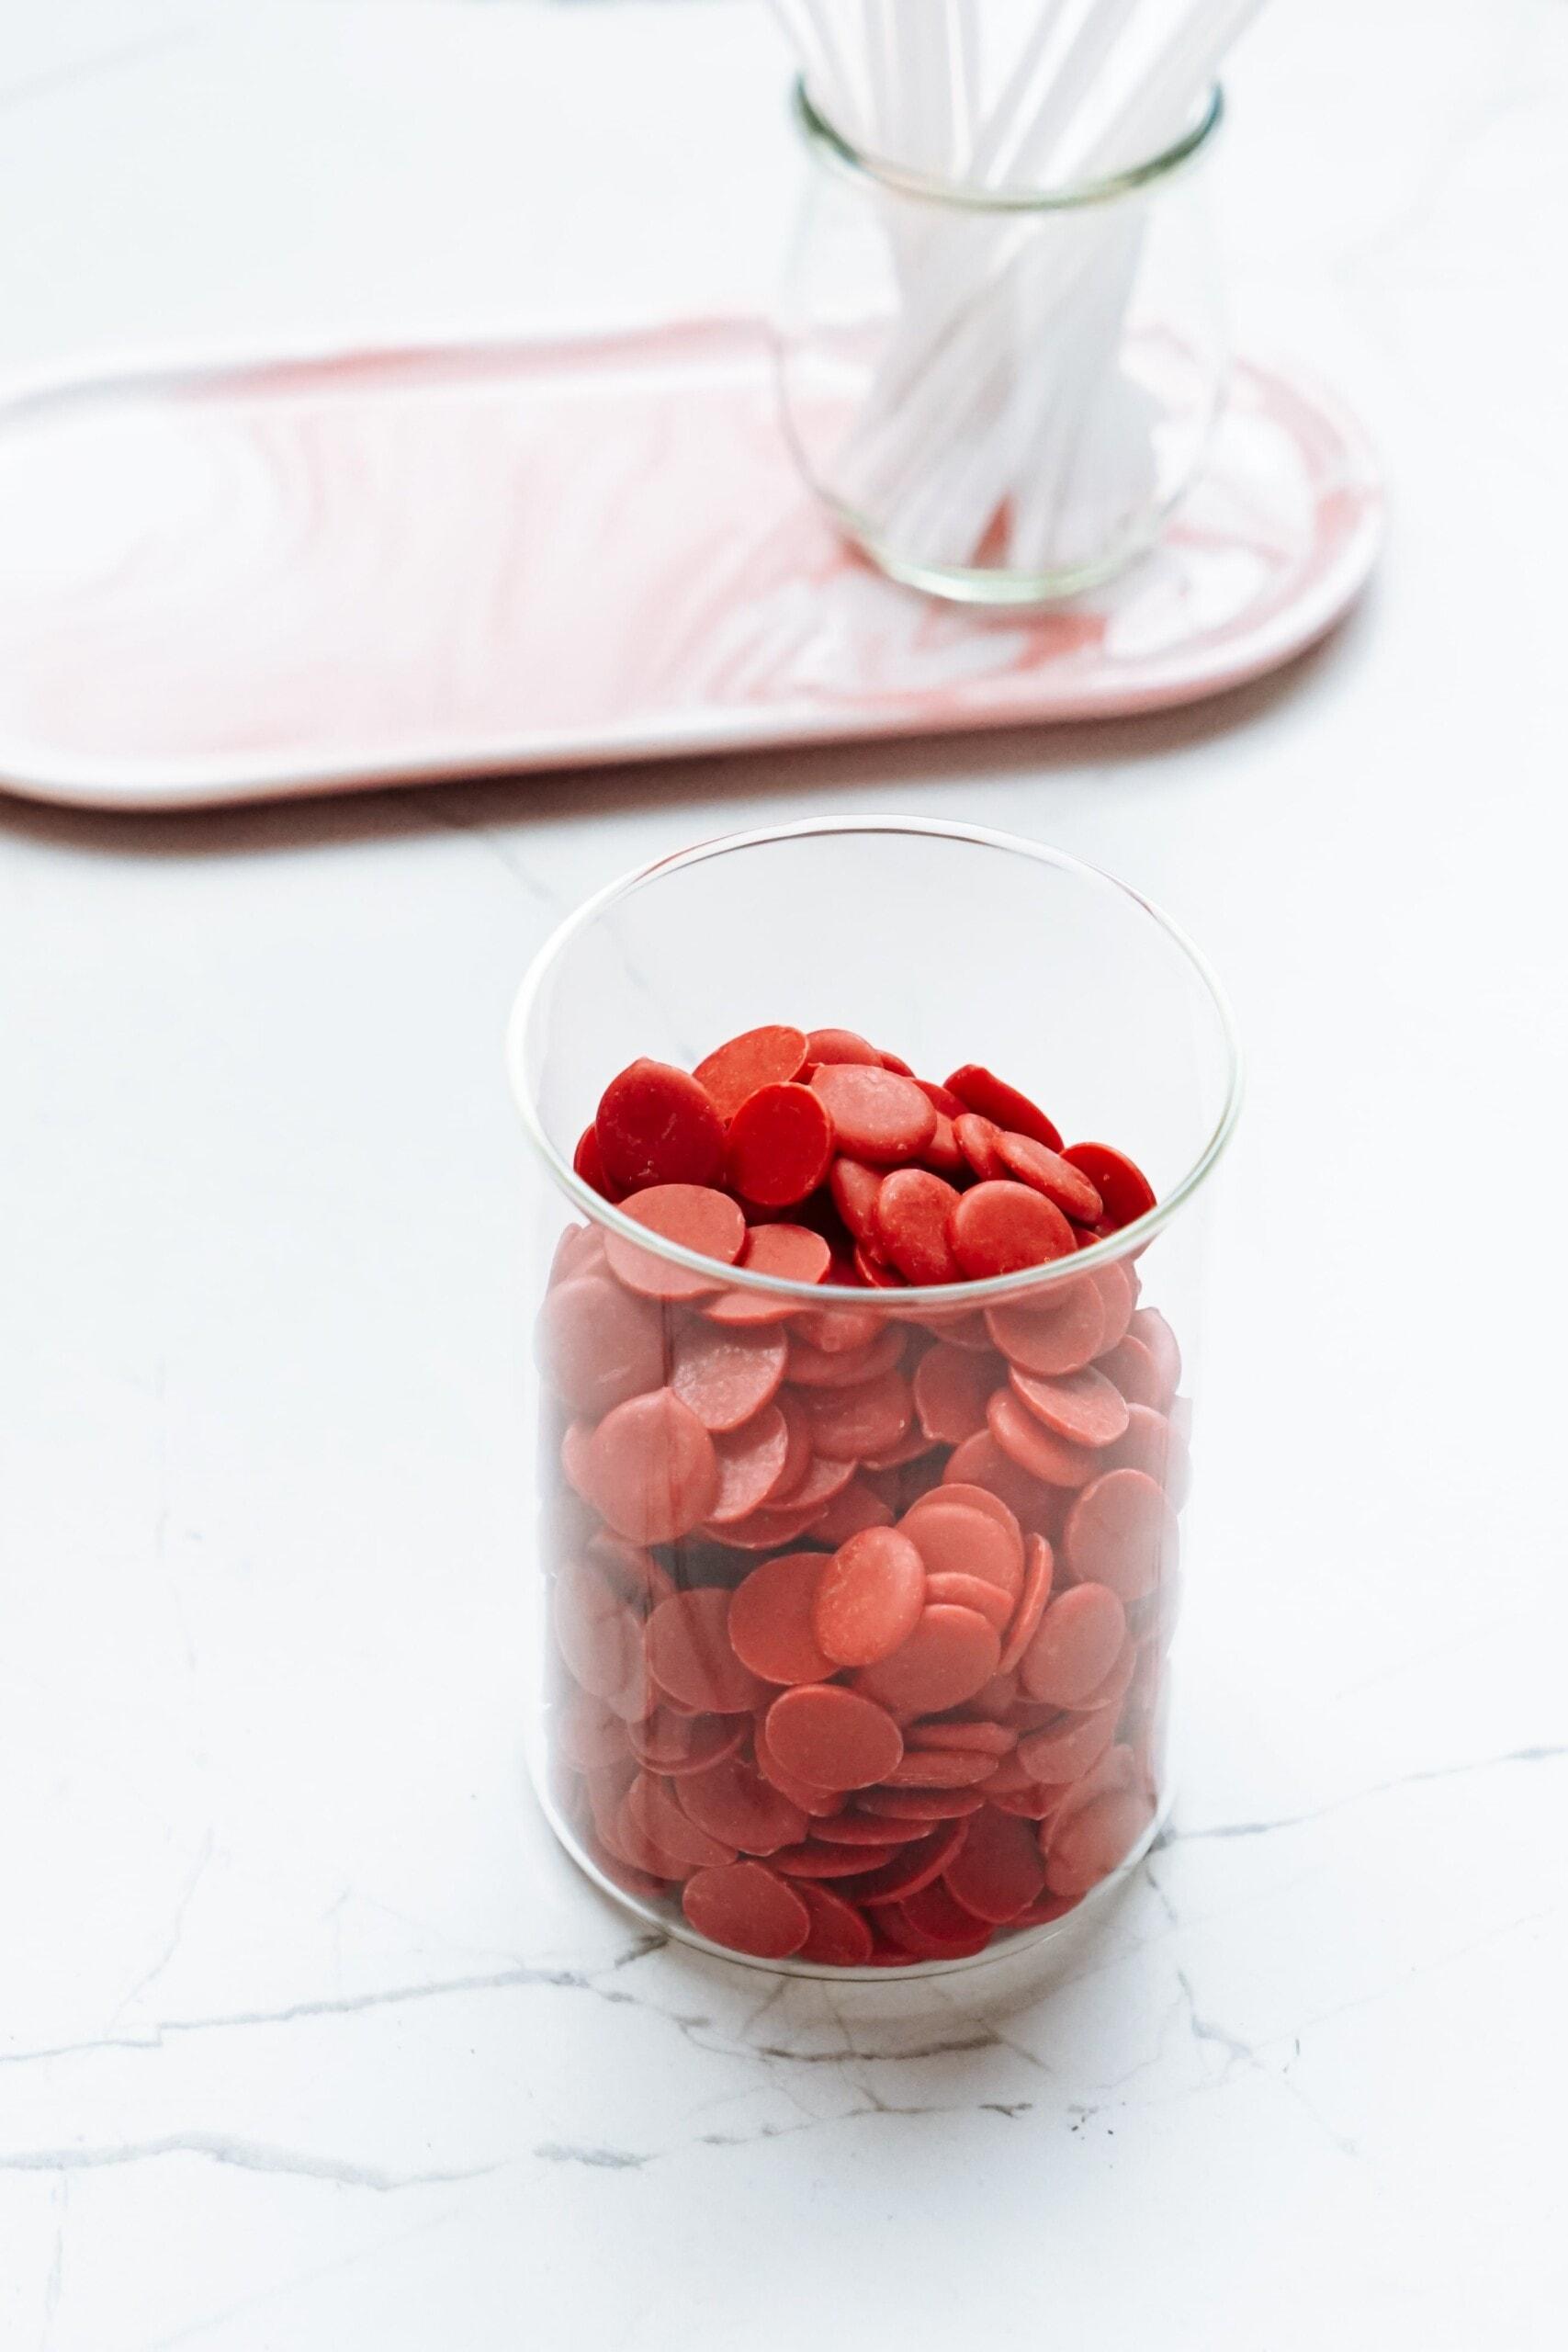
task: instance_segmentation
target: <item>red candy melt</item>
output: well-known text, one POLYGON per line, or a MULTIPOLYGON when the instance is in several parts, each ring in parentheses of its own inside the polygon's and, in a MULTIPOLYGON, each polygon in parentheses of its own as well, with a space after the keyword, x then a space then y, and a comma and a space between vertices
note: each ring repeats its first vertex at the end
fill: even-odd
POLYGON ((1040 1192, 1077 1224, 1095 1224, 1102 1215, 1101 1196, 1081 1170, 1057 1152, 1026 1136, 1003 1132, 997 1146, 997 1155, 1009 1175, 1040 1192))
POLYGON ((1148 1831, 1158 1796, 1165 1653, 1176 1614, 1175 1510, 1187 1481, 1179 1349, 1127 1259, 1070 1273, 1066 1261, 1147 1212, 1154 1197, 1132 1160, 1100 1144, 1068 1149, 1040 1107, 982 1065, 964 1064, 942 1086, 856 1032, 771 1023, 728 1039, 690 1073, 643 1059, 610 1081, 574 1165, 645 1238, 593 1219, 569 1228, 554 1256, 536 1346, 559 1470, 549 1505, 551 1789, 597 1870, 645 1905, 681 1905, 692 1930, 732 1951, 830 1970, 953 1961, 1062 1916, 1115 1871, 1148 1831), (920 1304, 923 1290, 1038 1270, 1016 1305, 920 1304))
POLYGON ((1015 1132, 1057 1152, 1062 1150, 1062 1136, 1052 1121, 1033 1102, 982 1066, 966 1065, 950 1075, 946 1088, 972 1112, 990 1120, 1005 1132, 1015 1132))
POLYGON ((728 1623, 728 1638, 737 1657, 753 1672, 772 1683, 793 1684, 816 1682, 833 1672, 833 1660, 824 1653, 813 1631, 814 1616, 825 1564, 821 1553, 786 1553, 754 1568, 732 1595, 728 1623))
POLYGON ((827 1658, 840 1667, 869 1665, 897 1650, 914 1630, 925 1604, 927 1577, 921 1554, 908 1537, 886 1527, 873 1527, 851 1536, 822 1570, 815 1589, 813 1622, 816 1638, 827 1658))
POLYGON ((1009 1181, 986 1181, 961 1196, 952 1216, 949 1234, 953 1252, 965 1279, 987 1279, 1042 1266, 1072 1253, 1077 1248, 1071 1226, 1060 1211, 1042 1194, 1021 1184, 1009 1181))
POLYGON ((788 1351, 786 1339, 777 1330, 727 1329, 705 1322, 692 1322, 678 1335, 669 1387, 711 1434, 728 1433, 737 1430, 773 1400, 784 1379, 788 1351))
POLYGON ((1089 1706, 1119 1657, 1125 1632, 1125 1615, 1122 1603, 1108 1587, 1090 1583, 1074 1586, 1053 1600, 1022 1657, 1020 1670, 1021 1687, 1033 1699, 1065 1709, 1089 1706))
POLYGON ((1074 1145, 1064 1151, 1062 1156, 1089 1182, 1101 1196, 1103 1216, 1114 1231, 1146 1215, 1156 1204, 1156 1194, 1142 1170, 1132 1161, 1108 1145, 1091 1142, 1074 1145))
POLYGON ((734 1115, 729 1130, 726 1167, 731 1187, 746 1201, 765 1208, 791 1207, 807 1200, 825 1178, 834 1153, 834 1127, 821 1098, 808 1087, 791 1083, 766 1086, 747 1099, 734 1115))
POLYGON ((912 1283, 929 1284, 951 1283, 960 1278, 960 1270, 948 1238, 950 1224, 962 1197, 948 1182, 924 1169, 901 1169, 885 1177, 878 1188, 871 1221, 880 1256, 912 1283))
POLYGON ((634 1063, 606 1088, 593 1124, 603 1170, 611 1182, 627 1192, 664 1184, 706 1185, 718 1174, 724 1159, 724 1130, 719 1114, 698 1080, 677 1069, 649 1059, 634 1063))
POLYGON ((918 1715, 939 1712, 970 1699, 996 1671, 1000 1653, 1000 1637, 990 1619, 971 1609, 939 1603, 924 1609, 911 1634, 899 1647, 876 1664, 858 1672, 854 1689, 898 1715, 918 1715))
POLYGON ((657 1605, 649 1621, 646 1638, 648 1664, 660 1688, 672 1699, 706 1713, 726 1713, 750 1711, 766 1698, 766 1687, 735 1654, 728 1634, 731 1595, 721 1589, 704 1589, 677 1594, 657 1605))
POLYGON ((716 1868, 698 1870, 685 1883, 682 1905, 692 1927, 710 1941, 767 1959, 784 1959, 799 1951, 811 1932, 811 1914, 792 1884, 756 1861, 739 1861, 716 1868))
POLYGON ((668 1543, 700 1525, 717 1495, 718 1473, 712 1438, 696 1416, 668 1388, 619 1404, 601 1422, 585 1447, 583 1473, 589 1496, 609 1526, 621 1535, 641 1544, 668 1543))
POLYGON ((784 1023, 754 1028, 728 1041, 696 1065, 694 1077, 713 1102, 722 1121, 731 1121, 749 1098, 765 1087, 796 1080, 808 1062, 807 1034, 784 1023))
POLYGON ((830 1116, 839 1152, 875 1167, 895 1164, 915 1158, 935 1135, 938 1114, 934 1106, 913 1080, 886 1070, 851 1064, 825 1064, 815 1070, 809 1083, 830 1116))
MULTIPOLYGON (((670 1182, 636 1193, 623 1204, 623 1214, 649 1230, 697 1255, 732 1264, 739 1256, 746 1238, 745 1219, 739 1205, 724 1193, 705 1186, 670 1182)), ((657 1300, 671 1301, 700 1297, 716 1286, 719 1278, 673 1264, 616 1234, 605 1235, 606 1260, 612 1272, 630 1291, 657 1300)))
POLYGON ((901 1759, 903 1738, 891 1715, 872 1699, 839 1685, 824 1683, 787 1690, 770 1708, 766 1723, 769 1747, 785 1770, 811 1785, 830 1790, 850 1790, 875 1785, 901 1759))

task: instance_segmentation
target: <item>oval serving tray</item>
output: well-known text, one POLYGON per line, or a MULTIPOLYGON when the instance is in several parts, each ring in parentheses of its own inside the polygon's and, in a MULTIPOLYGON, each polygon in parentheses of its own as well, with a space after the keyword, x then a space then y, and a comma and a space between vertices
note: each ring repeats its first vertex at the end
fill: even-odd
POLYGON ((108 808, 175 808, 717 750, 1082 719, 1189 702, 1257 676, 1310 645, 1348 607, 1371 567, 1382 530, 1379 470, 1353 422, 1280 373, 1243 363, 1205 474, 1156 552, 1113 584, 1053 613, 990 616, 932 603, 882 579, 843 546, 795 475, 777 429, 765 334, 754 322, 723 321, 530 345, 370 352, 118 379, 36 391, 0 404, 0 786, 34 797, 108 808))

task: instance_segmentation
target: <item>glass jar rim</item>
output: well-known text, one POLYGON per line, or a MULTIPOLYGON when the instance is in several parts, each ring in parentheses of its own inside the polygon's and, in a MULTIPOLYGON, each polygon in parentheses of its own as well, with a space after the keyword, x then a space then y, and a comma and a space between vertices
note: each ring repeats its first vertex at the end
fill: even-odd
POLYGON ((1229 1001, 1207 960, 1181 928, 1143 895, 1104 871, 1051 847, 998 831, 944 820, 850 814, 727 834, 692 845, 626 874, 586 899, 553 931, 533 958, 513 1001, 504 1052, 511 1091, 526 1134, 559 1190, 589 1218, 664 1261, 711 1275, 717 1262, 642 1226, 587 1183, 563 1157, 546 1131, 526 1077, 526 1030, 549 971, 574 939, 612 907, 662 876, 740 851, 784 842, 853 834, 881 834, 944 840, 1023 856, 1105 890, 1137 908, 1181 954, 1202 986, 1217 1022, 1226 1058, 1226 1092, 1216 1122, 1194 1161, 1147 1214, 1072 1257, 982 1280, 874 1291, 838 1284, 800 1283, 729 1265, 722 1268, 722 1285, 797 1302, 803 1308, 871 1304, 897 1317, 1018 1302, 1145 1248, 1201 1186, 1231 1140, 1242 1104, 1244 1067, 1229 1001))
POLYGON ((1117 172, 1047 190, 1008 185, 986 189, 908 168, 856 146, 817 107, 802 74, 794 83, 793 106, 796 122, 808 145, 819 150, 834 165, 896 194, 956 210, 1010 213, 1071 211, 1109 203, 1155 185, 1178 172, 1206 148, 1224 119, 1225 105, 1223 85, 1214 82, 1201 112, 1179 137, 1156 154, 1117 172))

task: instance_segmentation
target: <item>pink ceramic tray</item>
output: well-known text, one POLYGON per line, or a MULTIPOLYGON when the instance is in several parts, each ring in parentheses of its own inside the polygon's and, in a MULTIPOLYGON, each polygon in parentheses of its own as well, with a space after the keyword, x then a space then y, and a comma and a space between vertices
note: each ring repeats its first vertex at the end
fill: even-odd
POLYGON ((1119 582, 1055 615, 988 617, 933 604, 884 581, 844 548, 799 482, 778 436, 764 338, 755 325, 720 322, 531 347, 374 353, 110 381, 32 395, 0 407, 0 783, 39 797, 110 808, 171 807, 738 747, 1042 722, 1146 709, 1207 695, 1275 666, 1324 633, 1366 579, 1381 531, 1378 472, 1355 426, 1318 397, 1258 367, 1241 367, 1207 474, 1158 551, 1119 582))

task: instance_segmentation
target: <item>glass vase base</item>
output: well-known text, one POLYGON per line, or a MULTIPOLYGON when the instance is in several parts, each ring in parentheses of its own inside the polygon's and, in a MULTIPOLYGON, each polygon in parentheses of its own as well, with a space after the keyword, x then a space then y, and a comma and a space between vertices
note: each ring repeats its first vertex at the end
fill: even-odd
POLYGON ((1011 570, 1003 566, 965 566, 928 561, 902 554, 886 543, 864 520, 829 498, 821 500, 843 537, 888 579, 933 598, 976 610, 1044 612, 1073 602, 1122 578, 1157 547, 1167 519, 1114 552, 1067 570, 1041 572, 1011 570))

